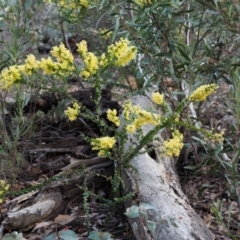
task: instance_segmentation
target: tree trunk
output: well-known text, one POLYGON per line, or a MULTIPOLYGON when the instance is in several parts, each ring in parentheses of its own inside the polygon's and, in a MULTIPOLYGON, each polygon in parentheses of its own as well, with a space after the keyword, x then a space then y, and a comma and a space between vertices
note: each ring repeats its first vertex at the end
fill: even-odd
MULTIPOLYGON (((129 200, 125 203, 126 208, 144 203, 154 206, 154 209, 146 210, 140 217, 129 219, 131 225, 135 236, 137 240, 145 240, 149 239, 162 240, 190 240, 194 239, 209 240, 213 239, 211 233, 198 215, 192 208, 188 200, 181 189, 173 158, 160 156, 158 147, 156 146, 154 159, 147 153, 136 155, 130 162, 137 172, 127 168, 123 174, 123 178, 126 186, 126 193, 135 191, 135 199, 129 200), (147 221, 151 221, 156 223, 155 228, 148 229, 147 225, 147 221)), ((146 96, 137 96, 132 99, 132 102, 139 105, 145 109, 153 108, 151 101, 146 96)), ((144 126, 143 128, 144 136, 153 128, 149 126, 144 126)), ((125 146, 125 150, 126 152, 131 143, 129 141, 125 146)), ((159 138, 162 139, 162 137, 159 133, 159 138)))

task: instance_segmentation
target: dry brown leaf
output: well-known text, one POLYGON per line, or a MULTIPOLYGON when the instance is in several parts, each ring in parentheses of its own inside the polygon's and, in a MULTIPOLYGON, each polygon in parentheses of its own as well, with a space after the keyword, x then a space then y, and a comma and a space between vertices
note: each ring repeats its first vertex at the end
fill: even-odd
POLYGON ((209 225, 210 222, 211 224, 212 216, 211 214, 207 214, 204 218, 204 223, 207 225, 209 225))
POLYGON ((62 225, 65 225, 71 222, 76 218, 75 216, 67 215, 59 215, 54 219, 54 223, 62 225))
POLYGON ((48 222, 44 222, 36 223, 36 225, 33 230, 33 231, 39 229, 40 228, 44 228, 49 226, 54 223, 52 222, 54 221, 46 221, 48 222))

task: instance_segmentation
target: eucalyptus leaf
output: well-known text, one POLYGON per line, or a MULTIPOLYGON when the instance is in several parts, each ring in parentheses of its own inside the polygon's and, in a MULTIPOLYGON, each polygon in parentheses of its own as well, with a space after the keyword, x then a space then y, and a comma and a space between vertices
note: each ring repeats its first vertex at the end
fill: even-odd
POLYGON ((89 239, 94 240, 100 240, 99 236, 99 232, 97 231, 91 231, 88 236, 89 239))
POLYGON ((101 232, 94 230, 95 231, 91 231, 89 234, 88 239, 95 240, 113 240, 115 239, 111 238, 111 234, 107 232, 101 232))
POLYGON ((14 232, 5 234, 1 239, 2 240, 24 240, 22 233, 19 233, 15 231, 14 232))
POLYGON ((127 217, 132 218, 136 218, 140 216, 140 210, 138 206, 132 205, 134 206, 132 206, 129 208, 127 208, 125 213, 124 213, 127 217))
POLYGON ((149 210, 159 210, 157 208, 149 204, 145 203, 141 203, 139 207, 140 209, 149 210))
POLYGON ((77 240, 79 239, 77 235, 74 231, 70 230, 62 230, 60 231, 59 232, 59 236, 61 240, 77 240))
POLYGON ((157 223, 153 221, 148 221, 150 220, 146 221, 147 226, 148 228, 151 232, 152 233, 155 231, 156 227, 156 225, 157 223))

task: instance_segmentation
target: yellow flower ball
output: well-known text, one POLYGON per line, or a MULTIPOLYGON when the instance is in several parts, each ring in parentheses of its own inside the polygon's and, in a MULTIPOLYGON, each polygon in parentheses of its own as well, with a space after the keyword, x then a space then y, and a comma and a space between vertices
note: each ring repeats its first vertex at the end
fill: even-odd
POLYGON ((130 124, 126 126, 126 130, 128 133, 132 133, 136 131, 136 127, 135 124, 130 124))
POLYGON ((72 121, 76 120, 78 116, 80 113, 80 108, 81 108, 79 104, 76 102, 74 102, 73 105, 73 107, 68 107, 67 110, 64 111, 65 115, 67 116, 70 121, 72 121))
POLYGON ((175 130, 172 134, 172 138, 168 140, 163 143, 163 151, 164 155, 171 157, 174 156, 178 157, 183 146, 184 145, 182 141, 183 141, 183 135, 177 130, 175 130))
POLYGON ((153 102, 159 105, 163 104, 163 100, 164 98, 163 94, 160 94, 159 92, 156 92, 152 93, 152 94, 151 98, 153 102))
POLYGON ((99 151, 98 154, 98 156, 103 156, 103 157, 107 155, 108 151, 108 150, 112 148, 116 142, 116 139, 114 137, 110 137, 106 136, 107 137, 96 138, 91 140, 92 149, 95 150, 99 151))
POLYGON ((107 119, 112 122, 117 126, 121 125, 120 124, 120 120, 118 116, 117 115, 117 111, 115 108, 114 110, 108 109, 107 112, 107 119))

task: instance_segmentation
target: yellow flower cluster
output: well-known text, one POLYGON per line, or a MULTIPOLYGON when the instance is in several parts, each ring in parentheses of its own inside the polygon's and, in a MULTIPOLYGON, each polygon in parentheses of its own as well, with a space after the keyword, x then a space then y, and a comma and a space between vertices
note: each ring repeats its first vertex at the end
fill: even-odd
POLYGON ((58 7, 63 15, 65 15, 69 21, 75 21, 79 20, 79 15, 84 14, 86 9, 89 8, 90 5, 89 0, 44 0, 45 2, 50 3, 55 3, 58 7))
POLYGON ((137 49, 133 46, 129 46, 130 42, 126 39, 121 38, 117 43, 113 44, 108 47, 108 56, 104 53, 99 57, 95 56, 93 52, 88 52, 87 44, 85 40, 84 40, 77 44, 77 50, 80 54, 83 59, 84 65, 84 67, 80 73, 80 74, 83 78, 87 79, 92 75, 96 74, 100 66, 101 67, 107 67, 110 62, 114 65, 119 66, 124 66, 127 64, 135 57, 137 49))
POLYGON ((110 38, 112 35, 113 34, 112 31, 110 31, 104 28, 102 30, 101 27, 98 31, 101 37, 106 40, 110 38))
POLYGON ((168 140, 163 143, 163 151, 164 155, 171 157, 174 156, 178 157, 183 146, 184 145, 182 141, 183 141, 183 134, 179 133, 178 129, 172 132, 172 138, 168 140))
POLYGON ((76 44, 77 46, 77 50, 83 58, 84 57, 85 57, 87 53, 88 49, 87 46, 87 42, 84 40, 83 39, 80 43, 76 44))
MULTIPOLYGON (((67 76, 75 69, 74 64, 74 58, 71 52, 65 47, 63 43, 62 43, 57 47, 58 46, 53 47, 52 52, 51 50, 51 55, 56 58, 57 62, 54 63, 55 65, 56 70, 55 70, 59 75, 63 76, 67 76)), ((40 65, 41 67, 41 62, 40 65)))
POLYGON ((135 0, 135 1, 138 5, 143 6, 148 4, 152 4, 152 1, 150 0, 135 0))
MULTIPOLYGON (((9 189, 9 184, 5 183, 7 182, 3 180, 0 180, 0 195, 1 195, 9 189)), ((4 199, 0 198, 0 204, 4 201, 2 200, 4 199)))
POLYGON ((126 130, 128 133, 132 133, 136 131, 136 126, 134 124, 130 124, 126 126, 126 130))
POLYGON ((86 8, 88 8, 90 5, 88 0, 80 0, 80 5, 86 8))
POLYGON ((69 50, 65 48, 62 42, 59 47, 54 47, 51 53, 57 60, 57 62, 54 62, 51 57, 46 58, 42 58, 41 61, 37 61, 34 55, 31 54, 27 56, 26 60, 25 60, 24 64, 20 65, 14 65, 7 68, 2 71, 0 75, 0 85, 1 89, 10 89, 14 85, 20 82, 23 74, 30 76, 38 70, 42 70, 44 74, 53 74, 57 73, 61 76, 66 76, 70 74, 74 70, 73 57, 69 50))
POLYGON ((74 102, 73 105, 73 107, 68 107, 67 110, 64 111, 66 115, 70 121, 74 121, 80 113, 80 105, 76 102, 74 102))
POLYGON ((98 154, 98 156, 103 156, 103 157, 107 155, 108 151, 108 150, 112 148, 116 142, 116 141, 114 137, 110 137, 106 136, 107 137, 96 138, 91 140, 92 149, 95 150, 99 151, 98 154))
POLYGON ((123 111, 124 119, 127 121, 131 120, 130 119, 130 113, 132 113, 132 110, 133 106, 131 101, 126 101, 124 105, 123 106, 123 111))
POLYGON ((139 128, 144 125, 147 124, 157 125, 161 123, 161 119, 160 115, 150 112, 147 111, 143 109, 141 109, 138 113, 137 117, 136 118, 133 123, 136 127, 137 128, 139 128))
POLYGON ((58 62, 66 62, 73 63, 74 59, 74 58, 70 51, 65 47, 63 43, 59 43, 61 44, 57 47, 58 46, 53 47, 52 52, 51 50, 51 55, 56 58, 58 62))
POLYGON ((87 52, 83 60, 85 65, 84 69, 80 72, 80 76, 84 77, 85 79, 89 78, 90 75, 92 75, 96 74, 98 69, 99 69, 98 62, 98 58, 94 55, 95 54, 91 52, 87 52))
POLYGON ((106 67, 107 66, 109 62, 107 58, 105 53, 104 53, 100 56, 99 61, 99 66, 104 67, 106 67))
MULTIPOLYGON (((88 0, 60 0, 56 1, 59 5, 60 6, 63 8, 70 10, 75 9, 81 7, 83 7, 88 8, 90 5, 88 0)), ((50 3, 55 2, 54 0, 44 0, 44 2, 50 3)))
POLYGON ((0 75, 0 85, 1 89, 9 89, 15 84, 19 83, 22 77, 21 76, 21 71, 17 65, 14 65, 4 69, 3 70, 0 75))
POLYGON ((160 115, 145 110, 140 108, 138 105, 134 105, 130 102, 132 101, 128 101, 124 104, 123 108, 125 109, 123 111, 124 119, 129 122, 131 123, 126 126, 126 130, 130 133, 132 133, 137 129, 138 129, 144 125, 148 124, 157 125, 161 123, 161 119, 160 115))
POLYGON ((39 66, 40 62, 36 60, 35 56, 33 54, 29 54, 28 56, 27 54, 27 57, 25 61, 25 64, 23 65, 19 65, 18 67, 22 73, 27 75, 31 75, 39 69, 39 66))
POLYGON ((53 61, 51 57, 46 58, 48 59, 42 58, 40 63, 40 67, 43 71, 44 74, 54 74, 56 72, 57 68, 56 64, 53 61))
POLYGON ((115 66, 124 66, 128 64, 129 62, 135 58, 137 52, 137 48, 134 46, 130 46, 130 41, 126 39, 122 38, 119 41, 114 44, 111 44, 108 48, 108 52, 110 60, 115 66))
POLYGON ((117 111, 115 108, 114 110, 108 109, 107 112, 107 119, 112 122, 117 126, 121 125, 120 124, 120 120, 118 116, 117 115, 117 111))
POLYGON ((86 79, 87 79, 92 75, 96 74, 99 68, 99 64, 98 59, 93 52, 88 52, 87 45, 86 41, 82 40, 78 45, 77 43, 78 51, 83 59, 84 65, 85 65, 81 72, 80 71, 80 76, 86 79))
POLYGON ((189 101, 196 102, 203 101, 219 87, 215 84, 209 84, 207 85, 203 85, 198 88, 193 92, 189 98, 189 101))
POLYGON ((151 98, 153 102, 159 105, 163 104, 163 94, 160 94, 159 92, 156 92, 152 93, 152 94, 151 98))
POLYGON ((51 75, 52 74, 57 74, 63 77, 66 76, 67 76, 75 69, 74 64, 74 58, 71 52, 65 47, 63 43, 59 43, 61 44, 58 46, 53 47, 52 52, 51 50, 51 55, 56 58, 57 61, 55 63, 51 57, 46 58, 42 58, 40 62, 38 62, 38 66, 43 72, 43 73, 47 75, 47 74, 51 75))
MULTIPOLYGON (((2 70, 0 74, 0 89, 10 89, 14 85, 19 83, 23 79, 23 75, 31 75, 36 72, 41 70, 43 74, 48 75, 54 74, 58 77, 67 77, 76 69, 74 65, 74 58, 71 52, 62 43, 58 46, 53 47, 51 54, 52 56, 47 58, 43 58, 38 62, 33 54, 28 55, 23 65, 14 65, 2 70), (56 61, 53 60, 54 57, 56 61)), ((114 45, 109 46, 108 51, 109 57, 104 52, 99 58, 92 53, 93 52, 88 52, 87 44, 86 41, 82 41, 77 45, 78 51, 83 59, 84 67, 79 75, 87 79, 92 75, 96 74, 100 67, 104 68, 108 66, 110 59, 115 65, 120 66, 120 65, 124 66, 131 60, 135 57, 136 52, 136 48, 132 46, 129 46, 130 42, 126 39, 122 39, 114 45)))
POLYGON ((207 137, 207 139, 211 140, 213 143, 222 143, 224 141, 224 137, 223 136, 224 132, 219 132, 221 133, 217 133, 209 134, 207 137))
POLYGON ((223 136, 224 132, 220 132, 222 133, 218 133, 214 134, 212 138, 210 139, 214 142, 219 142, 220 143, 224 141, 224 137, 223 136))

